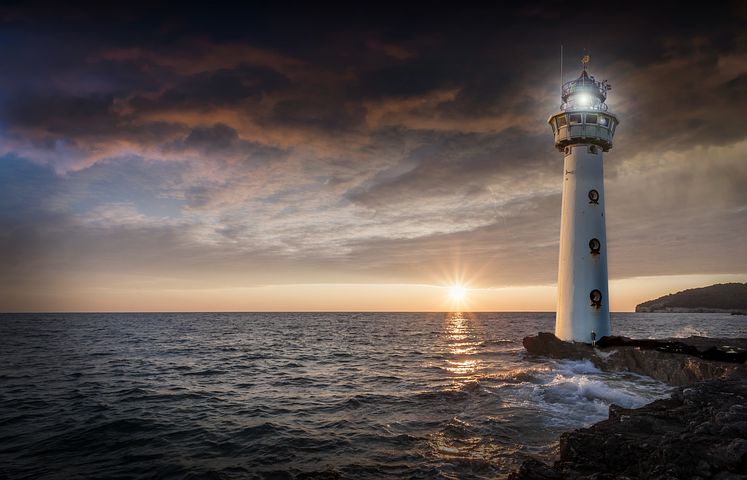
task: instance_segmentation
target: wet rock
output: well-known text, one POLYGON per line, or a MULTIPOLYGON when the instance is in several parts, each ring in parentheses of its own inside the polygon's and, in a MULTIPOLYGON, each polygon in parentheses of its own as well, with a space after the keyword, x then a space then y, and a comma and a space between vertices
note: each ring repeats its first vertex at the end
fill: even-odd
POLYGON ((560 473, 549 466, 535 459, 530 459, 523 462, 518 471, 510 476, 509 478, 519 478, 523 480, 560 480, 563 478, 560 473))
POLYGON ((583 343, 561 341, 554 334, 545 332, 540 332, 535 336, 531 336, 523 338, 523 346, 531 355, 542 356, 565 359, 586 359, 594 355, 594 350, 590 345, 583 343))
POLYGON ((550 333, 540 333, 535 336, 526 337, 523 341, 524 347, 530 355, 564 359, 588 359, 597 367, 606 371, 629 371, 645 375, 673 385, 685 385, 712 379, 732 377, 747 378, 747 367, 744 363, 747 359, 747 339, 710 339, 703 337, 690 337, 686 339, 651 340, 636 340, 623 337, 604 337, 597 342, 596 348, 584 343, 562 341, 550 333))
POLYGON ((747 404, 747 379, 728 379, 704 382, 685 388, 679 388, 669 399, 659 400, 638 409, 627 409, 617 406, 610 406, 610 418, 591 427, 563 434, 560 440, 560 459, 552 466, 536 461, 525 462, 520 469, 509 477, 514 480, 549 479, 577 480, 637 478, 644 479, 692 479, 696 478, 727 480, 747 478, 747 442, 740 428, 723 429, 724 423, 741 417, 747 404), (698 397, 698 402, 686 401, 692 397, 698 397))
POLYGON ((720 339, 692 336, 688 338, 680 339, 633 339, 621 336, 607 336, 600 339, 596 346, 601 349, 616 347, 638 347, 643 350, 655 350, 661 352, 690 355, 701 359, 743 364, 747 359, 747 339, 736 338, 732 339, 720 339))

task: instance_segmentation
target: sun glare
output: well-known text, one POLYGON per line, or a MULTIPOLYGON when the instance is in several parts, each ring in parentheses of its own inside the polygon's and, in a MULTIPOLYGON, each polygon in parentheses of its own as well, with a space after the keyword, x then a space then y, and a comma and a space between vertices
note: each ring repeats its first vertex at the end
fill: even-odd
POLYGON ((466 289, 464 286, 456 284, 457 285, 452 285, 449 289, 449 298, 453 301, 459 302, 464 300, 466 295, 466 289))

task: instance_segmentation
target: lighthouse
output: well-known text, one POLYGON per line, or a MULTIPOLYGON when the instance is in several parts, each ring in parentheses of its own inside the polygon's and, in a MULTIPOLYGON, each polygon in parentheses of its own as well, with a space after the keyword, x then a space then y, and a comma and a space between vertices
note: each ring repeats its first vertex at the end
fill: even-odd
POLYGON ((579 77, 562 85, 560 110, 547 120, 553 130, 555 147, 564 155, 557 308, 555 334, 561 340, 589 343, 610 333, 608 282, 603 165, 603 154, 612 148, 612 140, 619 120, 606 106, 607 93, 611 88, 607 81, 598 81, 587 72, 589 57, 585 55, 582 61, 583 69, 579 77))

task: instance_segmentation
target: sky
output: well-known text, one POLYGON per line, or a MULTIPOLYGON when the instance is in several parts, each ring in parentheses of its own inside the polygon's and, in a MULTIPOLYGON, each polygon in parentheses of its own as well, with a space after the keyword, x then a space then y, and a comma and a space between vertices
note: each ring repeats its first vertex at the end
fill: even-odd
POLYGON ((0 311, 281 311, 326 310, 436 311, 449 309, 448 286, 461 283, 468 288, 463 310, 555 310, 563 157, 554 148, 547 120, 559 107, 560 45, 565 49, 563 81, 579 76, 581 55, 590 54, 590 73, 614 86, 606 103, 620 119, 613 149, 604 156, 611 309, 630 310, 643 301, 686 288, 747 279, 747 6, 744 2, 666 3, 607 2, 588 4, 513 2, 509 5, 436 7, 436 3, 349 2, 347 6, 273 2, 261 6, 128 4, 112 9, 25 2, 0 9, 0 311))

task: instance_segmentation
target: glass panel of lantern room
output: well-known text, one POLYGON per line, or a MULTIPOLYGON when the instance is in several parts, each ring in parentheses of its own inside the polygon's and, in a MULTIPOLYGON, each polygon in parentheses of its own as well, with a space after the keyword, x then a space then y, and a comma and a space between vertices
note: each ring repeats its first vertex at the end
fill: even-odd
POLYGON ((565 115, 557 117, 556 122, 557 120, 557 127, 559 128, 563 127, 567 125, 567 120, 565 115))
POLYGON ((595 114, 586 114, 586 123, 589 124, 597 124, 597 120, 598 116, 595 114))
POLYGON ((599 125, 603 127, 608 128, 610 123, 609 117, 602 115, 600 115, 598 121, 599 125))
POLYGON ((570 114, 569 117, 570 124, 581 124, 582 122, 582 115, 580 114, 570 114))

